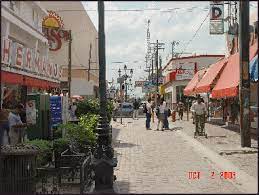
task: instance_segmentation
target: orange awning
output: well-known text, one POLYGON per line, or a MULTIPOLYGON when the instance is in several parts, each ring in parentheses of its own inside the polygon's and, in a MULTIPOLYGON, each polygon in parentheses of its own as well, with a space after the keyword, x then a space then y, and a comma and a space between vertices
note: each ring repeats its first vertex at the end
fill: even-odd
MULTIPOLYGON (((212 93, 212 98, 216 98, 233 97, 237 96, 238 94, 239 89, 238 89, 240 78, 240 67, 239 52, 235 54, 230 56, 229 55, 228 61, 215 87, 213 88, 212 93)), ((256 54, 258 52, 257 43, 256 43, 250 47, 250 55, 249 60, 251 60, 256 54)))
POLYGON ((206 69, 201 69, 203 70, 199 70, 194 76, 190 82, 188 83, 183 92, 184 92, 184 95, 189 96, 196 94, 194 92, 194 90, 195 88, 198 82, 199 82, 206 72, 206 69))
POLYGON ((211 91, 212 86, 216 80, 216 78, 224 68, 227 62, 227 60, 226 58, 222 58, 217 62, 216 63, 211 65, 207 70, 204 76, 203 77, 194 89, 195 93, 206 93, 211 91))

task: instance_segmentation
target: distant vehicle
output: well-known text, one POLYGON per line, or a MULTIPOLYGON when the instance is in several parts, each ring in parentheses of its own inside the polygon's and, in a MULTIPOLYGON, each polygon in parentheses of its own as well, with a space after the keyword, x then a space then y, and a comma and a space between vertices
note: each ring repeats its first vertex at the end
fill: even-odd
POLYGON ((133 109, 134 111, 133 103, 132 103, 125 102, 121 104, 121 112, 122 116, 128 116, 133 117, 133 109))

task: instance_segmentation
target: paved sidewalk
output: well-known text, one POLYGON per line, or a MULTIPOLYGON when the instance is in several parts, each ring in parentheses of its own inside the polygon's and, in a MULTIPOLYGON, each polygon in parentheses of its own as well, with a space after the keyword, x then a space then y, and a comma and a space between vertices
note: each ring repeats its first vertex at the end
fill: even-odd
MULTIPOLYGON (((246 172, 250 175, 256 178, 258 177, 258 143, 256 139, 251 139, 251 148, 241 148, 241 141, 240 134, 234 131, 232 131, 221 126, 206 123, 205 126, 206 133, 208 134, 208 139, 201 137, 195 138, 207 147, 219 154, 223 156, 232 162, 242 170, 246 172)), ((195 127, 192 123, 192 119, 189 121, 187 121, 185 116, 183 121, 176 120, 174 123, 169 120, 170 128, 179 128, 188 135, 193 137, 195 127)))
MULTIPOLYGON (((119 193, 244 193, 253 192, 254 185, 250 189, 244 189, 247 185, 243 181, 236 182, 229 179, 220 178, 220 171, 230 171, 235 170, 221 170, 210 158, 210 156, 218 156, 205 148, 205 152, 200 149, 204 146, 199 145, 197 141, 180 130, 174 131, 163 131, 145 130, 144 125, 145 119, 134 120, 130 119, 123 119, 124 126, 116 122, 112 123, 113 129, 114 147, 118 160, 118 164, 114 171, 117 178, 115 185, 115 191, 119 193), (200 179, 189 179, 189 172, 194 171, 200 172, 200 179), (200 150, 196 150, 196 146, 200 150)), ((254 183, 253 177, 249 177, 253 185, 254 183)), ((151 128, 156 129, 153 123, 151 128)))

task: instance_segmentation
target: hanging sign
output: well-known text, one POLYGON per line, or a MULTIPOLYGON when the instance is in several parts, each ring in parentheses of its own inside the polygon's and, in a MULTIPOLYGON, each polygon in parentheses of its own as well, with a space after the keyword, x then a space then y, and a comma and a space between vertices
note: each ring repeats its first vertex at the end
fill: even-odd
POLYGON ((3 68, 7 68, 7 70, 13 72, 11 71, 17 70, 21 72, 25 72, 29 74, 33 77, 34 76, 40 76, 44 78, 42 79, 53 79, 57 80, 61 77, 59 73, 61 68, 57 65, 54 66, 49 60, 46 56, 41 55, 39 51, 38 50, 37 52, 35 48, 27 48, 20 44, 10 40, 10 39, 6 38, 2 38, 2 44, 1 59, 3 67, 3 68))
POLYGON ((144 86, 144 82, 146 81, 135 81, 135 87, 143 87, 144 86))
POLYGON ((63 30, 63 26, 64 26, 63 22, 61 18, 58 14, 53 11, 48 11, 49 15, 43 19, 42 24, 43 32, 44 34, 47 38, 49 42, 50 50, 51 51, 55 51, 59 50, 62 46, 62 39, 64 39, 66 41, 70 39, 69 32, 65 30, 63 30))
POLYGON ((210 4, 210 34, 224 34, 224 1, 211 1, 210 4))

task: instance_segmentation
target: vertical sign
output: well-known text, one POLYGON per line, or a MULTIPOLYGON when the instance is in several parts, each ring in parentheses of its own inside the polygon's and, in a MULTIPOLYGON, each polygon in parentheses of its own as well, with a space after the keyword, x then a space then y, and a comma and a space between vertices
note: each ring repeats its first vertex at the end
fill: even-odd
POLYGON ((224 34, 224 1, 211 1, 210 4, 210 34, 224 34))

